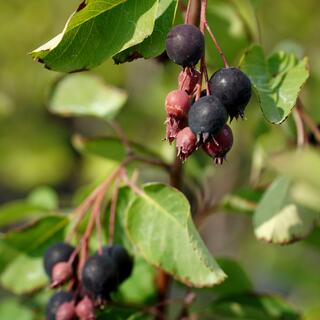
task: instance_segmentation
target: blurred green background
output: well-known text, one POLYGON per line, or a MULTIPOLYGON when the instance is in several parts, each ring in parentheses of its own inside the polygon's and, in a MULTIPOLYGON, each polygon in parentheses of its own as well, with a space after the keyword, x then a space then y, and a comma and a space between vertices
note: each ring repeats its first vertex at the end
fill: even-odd
MULTIPOLYGON (((59 194, 62 205, 69 204, 73 192, 79 187, 103 178, 107 174, 112 163, 99 158, 79 155, 71 145, 71 135, 76 132, 88 135, 100 135, 111 132, 105 124, 94 119, 62 119, 49 113, 46 108, 51 87, 63 75, 47 70, 32 60, 28 53, 61 31, 69 15, 77 6, 80 1, 44 0, 11 0, 0 2, 0 166, 0 199, 2 203, 22 198, 36 187, 44 185, 53 187, 59 194)), ((278 293, 286 298, 299 309, 305 310, 320 307, 319 246, 311 246, 306 241, 286 247, 279 247, 260 243, 254 237, 250 219, 245 216, 235 215, 227 216, 222 213, 204 219, 201 229, 205 240, 215 256, 233 256, 237 257, 251 277, 258 291, 278 293)), ((132 140, 143 143, 160 152, 168 159, 173 158, 174 148, 161 141, 164 135, 164 113, 163 102, 168 91, 176 87, 176 78, 180 69, 172 64, 153 59, 149 61, 141 60, 128 64, 116 65, 110 60, 93 71, 106 81, 127 91, 129 100, 117 119, 132 140)), ((320 51, 319 33, 320 25, 320 4, 318 0, 252 0, 257 12, 262 44, 268 54, 280 49, 296 53, 299 57, 309 55, 311 76, 303 92, 302 97, 309 112, 316 121, 320 123, 320 63, 319 59, 320 51)), ((218 199, 225 193, 248 185, 255 144, 257 137, 266 132, 273 132, 277 142, 279 134, 294 141, 294 132, 291 119, 279 127, 271 126, 264 121, 256 102, 252 101, 248 109, 246 120, 232 123, 235 137, 235 145, 226 164, 221 168, 215 169, 212 165, 194 170, 193 174, 202 175, 211 196, 218 199)), ((246 28, 231 1, 220 1, 210 0, 209 19, 223 48, 233 64, 238 64, 242 52, 252 41, 248 35, 246 28)), ((208 62, 212 70, 221 66, 213 47, 209 44, 208 62)), ((147 170, 141 175, 144 180, 163 179, 157 173, 147 170)), ((258 185, 271 181, 269 177, 262 177, 258 185)), ((10 294, 2 292, 3 297, 10 294)))

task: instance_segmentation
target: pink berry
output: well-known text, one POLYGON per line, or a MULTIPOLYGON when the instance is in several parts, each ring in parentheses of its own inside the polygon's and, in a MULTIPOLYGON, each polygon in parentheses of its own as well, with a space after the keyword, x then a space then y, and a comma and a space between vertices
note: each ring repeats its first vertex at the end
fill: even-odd
POLYGON ((56 287, 63 284, 71 278, 73 274, 72 266, 67 262, 60 262, 55 265, 54 266, 52 272, 52 282, 51 286, 54 287, 56 287))
POLYGON ((77 317, 81 320, 95 320, 95 309, 93 301, 87 296, 86 296, 77 304, 76 309, 76 313, 77 317))
POLYGON ((188 156, 197 149, 197 138, 195 134, 193 133, 189 127, 185 127, 184 129, 180 131, 177 135, 176 141, 177 155, 182 159, 180 160, 185 161, 188 156))
POLYGON ((177 119, 172 117, 168 117, 165 123, 166 125, 166 140, 168 140, 170 144, 176 139, 177 135, 182 129, 186 127, 187 123, 187 120, 185 119, 177 119))
POLYGON ((195 89, 197 84, 199 83, 200 77, 201 76, 199 72, 193 68, 185 68, 179 75, 178 81, 179 87, 181 90, 186 91, 190 96, 194 91, 195 89))
POLYGON ((71 302, 67 302, 62 304, 58 309, 56 315, 56 320, 74 320, 76 317, 74 303, 72 300, 71 302))
POLYGON ((210 138, 207 142, 202 145, 203 149, 207 154, 213 158, 216 164, 222 164, 225 159, 226 154, 229 152, 233 144, 233 134, 231 128, 227 125, 225 124, 223 128, 212 138, 210 138))
POLYGON ((178 119, 184 118, 187 117, 188 112, 190 108, 190 100, 188 94, 184 91, 179 90, 176 90, 172 91, 167 95, 165 105, 166 103, 166 112, 168 116, 168 117, 172 117, 178 119))

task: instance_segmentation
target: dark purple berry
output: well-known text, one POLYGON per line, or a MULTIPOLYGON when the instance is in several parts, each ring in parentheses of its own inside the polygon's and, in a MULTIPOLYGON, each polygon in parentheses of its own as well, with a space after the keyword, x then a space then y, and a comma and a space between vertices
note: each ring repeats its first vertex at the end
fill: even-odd
POLYGON ((76 319, 76 317, 74 301, 70 301, 72 302, 66 302, 60 305, 57 311, 56 316, 56 320, 72 320, 76 319))
POLYGON ((168 117, 171 117, 179 119, 187 117, 188 112, 190 108, 190 100, 188 95, 185 91, 179 90, 174 90, 169 93, 166 98, 165 105, 166 103, 166 112, 168 117))
POLYGON ((63 284, 69 280, 70 280, 73 274, 73 272, 72 265, 68 262, 60 262, 56 264, 55 264, 52 270, 52 278, 51 276, 52 282, 51 287, 56 287, 63 284))
POLYGON ((177 156, 179 156, 182 161, 185 161, 190 154, 196 150, 197 146, 197 138, 195 134, 193 133, 189 127, 186 127, 178 133, 176 140, 177 156))
POLYGON ((73 294, 69 292, 61 291, 56 293, 50 298, 50 299, 47 305, 46 310, 46 319, 49 320, 56 320, 56 315, 58 310, 61 305, 65 303, 70 302, 73 300, 73 294))
POLYGON ((67 262, 75 249, 74 247, 66 243, 57 243, 48 248, 45 254, 44 259, 44 268, 49 277, 51 278, 52 274, 53 267, 58 263, 61 262, 67 262))
POLYGON ((224 126, 228 119, 228 114, 225 107, 217 97, 213 96, 206 96, 201 98, 192 105, 189 112, 188 118, 189 126, 192 131, 197 137, 197 141, 205 142, 209 137, 214 135, 218 133, 224 126))
POLYGON ((96 255, 89 257, 85 263, 82 272, 82 282, 84 289, 95 297, 100 298, 108 298, 111 292, 116 290, 118 283, 118 275, 115 262, 114 263, 113 259, 105 255, 96 254, 96 255))
POLYGON ((244 116, 244 111, 251 97, 252 91, 252 87, 251 82, 247 75, 245 74, 237 68, 232 67, 230 68, 223 68, 214 73, 211 78, 209 82, 210 87, 212 96, 213 95, 217 96, 225 106, 230 116, 231 120, 235 117, 236 118, 244 116))
POLYGON ((231 128, 226 124, 220 132, 212 138, 210 138, 207 142, 202 145, 203 150, 211 157, 213 158, 216 164, 222 164, 225 159, 226 155, 230 150, 232 148, 233 142, 233 134, 231 128))
POLYGON ((169 57, 173 62, 180 65, 184 67, 190 67, 195 66, 204 54, 204 37, 200 30, 196 26, 189 24, 181 24, 176 26, 168 33, 166 41, 166 50, 169 57))
POLYGON ((116 244, 117 245, 110 246, 103 248, 103 255, 106 255, 112 258, 116 265, 117 270, 118 272, 118 276, 119 284, 123 282, 125 280, 130 277, 131 274, 133 269, 133 258, 129 255, 127 251, 123 246, 116 244))
POLYGON ((200 76, 201 76, 199 72, 193 68, 185 68, 179 75, 178 79, 178 83, 180 90, 186 91, 190 96, 195 90, 196 86, 199 82, 200 80, 200 76))
POLYGON ((77 304, 76 309, 76 313, 77 317, 81 320, 94 320, 96 319, 95 314, 95 309, 93 301, 87 296, 86 296, 77 304))

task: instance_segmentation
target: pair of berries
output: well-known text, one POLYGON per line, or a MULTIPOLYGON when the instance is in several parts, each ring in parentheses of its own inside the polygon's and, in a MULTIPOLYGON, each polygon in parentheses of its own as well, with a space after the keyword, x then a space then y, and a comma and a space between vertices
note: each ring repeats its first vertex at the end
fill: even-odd
POLYGON ((124 247, 118 245, 103 247, 101 254, 95 254, 87 259, 81 271, 81 279, 76 279, 76 269, 78 262, 78 258, 75 254, 75 248, 66 243, 57 243, 52 246, 46 251, 44 259, 44 267, 46 272, 51 279, 52 287, 56 287, 60 286, 72 278, 74 278, 74 283, 80 284, 77 295, 70 292, 61 291, 52 296, 47 306, 47 320, 70 320, 74 319, 87 320, 91 320, 95 319, 94 311, 95 305, 94 300, 100 303, 110 298, 110 294, 117 289, 118 286, 130 276, 133 268, 133 260, 124 247))
POLYGON ((175 138, 178 154, 183 161, 195 150, 201 145, 204 151, 215 160, 216 163, 222 163, 227 152, 231 149, 233 142, 233 137, 231 129, 227 124, 228 119, 243 117, 245 108, 249 101, 251 96, 251 83, 248 77, 238 69, 233 67, 222 68, 212 75, 208 84, 211 95, 203 94, 200 99, 196 101, 191 105, 190 101, 194 93, 196 86, 200 85, 201 75, 193 68, 204 55, 204 36, 196 26, 186 24, 175 26, 170 32, 167 37, 166 46, 167 53, 170 59, 184 68, 179 77, 179 84, 180 90, 171 91, 166 99, 167 127, 167 138, 171 144, 175 138))

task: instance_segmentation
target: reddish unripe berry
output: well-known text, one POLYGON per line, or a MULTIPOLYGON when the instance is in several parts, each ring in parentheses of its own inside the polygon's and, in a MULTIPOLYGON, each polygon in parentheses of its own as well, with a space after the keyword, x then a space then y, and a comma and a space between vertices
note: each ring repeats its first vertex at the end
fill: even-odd
POLYGON ((195 134, 193 133, 189 127, 186 127, 177 134, 176 142, 177 154, 180 158, 184 162, 188 156, 196 150, 197 146, 197 138, 195 134))
POLYGON ((190 96, 194 91, 197 84, 199 83, 201 75, 198 71, 193 68, 186 68, 179 74, 178 81, 178 82, 180 90, 186 91, 190 96))
POLYGON ((168 140, 170 144, 176 139, 177 135, 182 129, 186 127, 187 123, 187 119, 186 118, 178 119, 172 117, 168 117, 165 123, 166 125, 166 140, 168 140))
POLYGON ((203 149, 207 154, 213 158, 216 164, 222 164, 225 159, 226 154, 229 152, 233 144, 233 136, 231 128, 227 125, 226 124, 218 134, 217 134, 207 142, 202 145, 203 149))
POLYGON ((61 285, 68 281, 72 277, 73 273, 73 270, 71 264, 68 262, 60 262, 55 265, 54 266, 52 272, 52 282, 51 287, 56 287, 61 285))
POLYGON ((178 119, 186 117, 190 108, 190 100, 188 94, 184 91, 178 90, 174 90, 169 93, 166 98, 165 105, 166 103, 166 112, 168 116, 169 117, 173 117, 178 119))
POLYGON ((94 320, 96 319, 95 314, 95 309, 93 301, 87 296, 86 296, 77 304, 76 309, 76 313, 77 317, 81 320, 94 320))
POLYGON ((71 302, 67 302, 62 304, 58 309, 56 315, 56 320, 72 320, 76 319, 76 316, 74 303, 72 300, 71 302))

